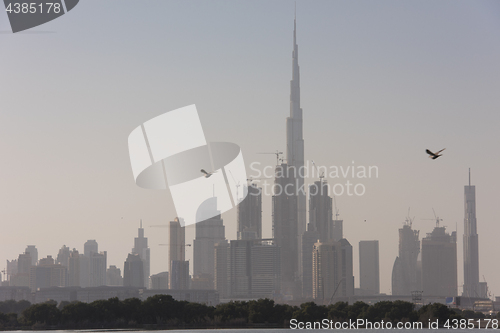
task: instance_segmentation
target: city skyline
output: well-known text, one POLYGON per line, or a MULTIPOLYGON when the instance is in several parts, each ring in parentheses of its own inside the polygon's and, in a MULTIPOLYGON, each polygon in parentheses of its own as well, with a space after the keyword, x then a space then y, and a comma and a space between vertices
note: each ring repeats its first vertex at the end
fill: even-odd
MULTIPOLYGON (((44 85, 46 66, 29 65, 19 73, 2 67, 2 99, 4 104, 1 148, 9 159, 3 163, 5 188, 1 198, 7 207, 0 213, 4 223, 0 261, 15 259, 28 244, 36 244, 42 258, 55 254, 64 243, 71 248, 89 239, 96 239, 108 253, 108 264, 122 268, 139 220, 143 218, 151 246, 152 274, 168 270, 166 249, 155 245, 166 242, 168 234, 162 230, 155 232, 149 226, 168 222, 176 217, 169 194, 135 189, 127 160, 126 137, 133 125, 173 108, 196 102, 210 141, 233 141, 242 147, 247 165, 253 161, 273 166, 273 157, 255 154, 261 151, 285 150, 284 142, 290 75, 290 49, 293 2, 282 2, 268 6, 261 2, 249 9, 241 1, 226 8, 242 22, 235 32, 224 34, 222 29, 235 22, 217 11, 221 5, 216 2, 210 12, 223 20, 200 35, 217 32, 214 49, 205 49, 210 61, 189 69, 199 58, 195 51, 186 59, 180 59, 174 49, 187 45, 171 35, 172 48, 156 48, 158 54, 170 54, 169 60, 183 70, 177 73, 169 62, 164 69, 139 63, 124 53, 114 66, 106 56, 120 51, 135 52, 128 48, 129 38, 138 43, 141 39, 135 32, 116 22, 125 32, 117 38, 116 51, 102 45, 111 35, 109 31, 99 38, 88 60, 75 56, 86 69, 92 66, 103 69, 102 73, 91 71, 93 77, 76 68, 76 82, 64 73, 74 64, 62 59, 61 68, 44 85), (128 70, 135 89, 135 95, 113 77, 122 77, 124 67, 128 70), (95 96, 96 105, 61 86, 59 82, 71 82, 75 90, 95 96), (33 99, 19 99, 20 75, 28 77, 27 88, 33 99), (243 46, 241 50, 228 49, 225 65, 216 57, 227 50, 221 41, 243 46), (182 85, 177 89, 167 74, 170 69, 182 85), (61 89, 68 94, 63 103, 55 99, 61 89), (262 31, 268 31, 272 37, 263 37, 262 31), (54 234, 62 241, 54 245, 54 234), (168 98, 160 97, 163 91, 168 91, 168 98), (235 95, 224 102, 225 94, 235 95), (236 39, 238 32, 247 39, 236 39), (252 136, 256 128, 262 135, 252 136), (224 122, 209 121, 224 117, 224 122), (227 82, 241 83, 241 88, 227 82)), ((302 104, 308 112, 304 124, 305 160, 314 160, 322 165, 378 165, 381 177, 364 181, 368 192, 362 197, 336 197, 346 237, 353 246, 354 276, 358 276, 356 258, 358 240, 379 239, 381 292, 390 293, 390 272, 397 253, 397 230, 402 227, 409 206, 416 217, 414 228, 424 234, 433 230, 432 224, 421 220, 432 216, 433 207, 443 219, 449 233, 457 227, 457 236, 463 235, 463 185, 467 183, 467 168, 472 167, 473 184, 477 186, 477 201, 480 274, 485 275, 492 292, 500 293, 500 286, 494 281, 500 271, 488 263, 487 254, 495 252, 495 237, 500 230, 494 223, 500 161, 495 149, 498 100, 493 94, 499 82, 492 74, 500 70, 495 61, 500 50, 489 41, 498 39, 498 23, 485 9, 498 8, 496 3, 485 1, 476 7, 462 2, 441 7, 432 3, 396 5, 393 9, 398 15, 384 23, 383 11, 392 1, 360 8, 349 4, 316 2, 316 6, 298 1, 297 33, 301 48, 302 104), (423 150, 447 147, 444 155, 436 161, 428 160, 423 150), (370 19, 368 8, 373 9, 378 20, 370 19), (438 16, 450 8, 449 18, 438 16), (353 23, 346 19, 354 13, 353 23), (434 14, 423 9, 437 10, 434 14)), ((38 52, 37 65, 50 65, 55 54, 90 11, 82 3, 70 20, 61 19, 45 25, 43 29, 55 29, 55 34, 25 34, 22 40, 0 35, 12 52, 1 56, 20 70, 22 56, 33 46, 49 45, 54 48, 38 52)), ((262 197, 262 236, 271 237, 271 198, 262 197)), ((223 215, 227 239, 236 240, 236 213, 235 209, 223 215)), ((459 295, 463 282, 463 249, 460 240, 457 244, 459 295)), ((201 23, 178 33, 183 37, 202 32, 199 27, 205 22, 195 9, 194 14, 201 23)), ((87 31, 77 31, 71 35, 82 45, 75 49, 91 45, 87 31)), ((139 45, 151 48, 163 34, 154 32, 139 45)), ((173 8, 184 15, 194 10, 175 2, 173 8)), ((152 51, 141 51, 153 62, 162 63, 152 51)), ((186 242, 193 240, 194 228, 187 227, 186 242)), ((195 39, 193 46, 201 47, 211 43, 195 39)), ((76 58, 68 48, 65 59, 76 58)), ((150 24, 161 26, 159 18, 150 24)), ((192 248, 185 258, 192 260, 192 248)), ((180 23, 174 20, 170 24, 177 27, 180 23)), ((156 9, 167 9, 158 3, 156 9)))

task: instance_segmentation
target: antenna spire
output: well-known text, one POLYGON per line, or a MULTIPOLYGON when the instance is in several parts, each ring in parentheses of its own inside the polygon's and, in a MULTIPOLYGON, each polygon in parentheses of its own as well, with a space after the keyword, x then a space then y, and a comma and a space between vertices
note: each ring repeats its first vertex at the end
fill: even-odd
POLYGON ((140 219, 140 228, 142 228, 142 219, 140 219))
POLYGON ((469 186, 471 186, 471 178, 470 167, 469 170, 469 186))

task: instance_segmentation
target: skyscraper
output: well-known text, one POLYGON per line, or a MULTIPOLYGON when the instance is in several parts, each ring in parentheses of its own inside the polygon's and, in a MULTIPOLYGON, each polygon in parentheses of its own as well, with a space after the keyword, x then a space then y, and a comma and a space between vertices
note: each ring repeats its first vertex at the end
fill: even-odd
POLYGON ((262 189, 258 187, 254 182, 247 187, 248 195, 241 201, 240 201, 237 207, 238 224, 237 237, 239 239, 258 239, 262 238, 262 189))
POLYGON ((321 177, 320 181, 315 182, 309 186, 309 222, 307 225, 307 230, 302 235, 301 249, 302 253, 302 293, 303 297, 312 298, 312 265, 313 247, 316 242, 327 242, 332 240, 332 198, 328 196, 328 185, 321 177))
POLYGON ((225 299, 230 297, 230 257, 229 244, 227 240, 225 240, 215 244, 215 266, 214 287, 219 293, 221 299, 225 299))
POLYGON ((315 227, 310 221, 307 226, 307 231, 303 233, 301 247, 302 245, 302 296, 305 298, 312 298, 313 293, 312 270, 312 261, 314 244, 320 240, 320 236, 315 227))
POLYGON ((91 252, 99 253, 98 252, 98 243, 95 241, 97 240, 88 240, 84 245, 84 255, 88 257, 89 257, 91 252))
POLYGON ((177 216, 174 221, 170 221, 169 228, 169 267, 171 267, 171 262, 174 260, 178 260, 182 261, 185 260, 185 227, 181 226, 180 220, 177 216))
POLYGON ((189 279, 190 281, 189 272, 189 261, 185 261, 174 260, 171 264, 170 285, 170 289, 177 290, 184 290, 189 289, 189 279))
POLYGON ((359 241, 359 258, 360 280, 360 288, 364 293, 371 294, 379 294, 380 290, 379 256, 379 244, 378 240, 374 240, 370 241, 359 241))
POLYGON ((69 254, 68 263, 68 267, 69 279, 68 286, 81 286, 80 283, 80 257, 79 252, 75 249, 73 249, 69 254))
POLYGON ((37 264, 38 258, 38 250, 37 250, 35 245, 28 245, 25 251, 25 253, 30 254, 30 255, 32 259, 31 265, 34 266, 37 264))
POLYGON ((413 291, 421 290, 421 286, 417 282, 417 260, 420 250, 419 231, 412 229, 411 222, 405 222, 403 228, 399 229, 399 254, 394 263, 392 275, 392 295, 411 295, 412 290, 413 291))
POLYGON ((151 282, 151 289, 162 290, 168 289, 169 285, 169 272, 162 272, 153 275, 152 274, 150 278, 151 282))
POLYGON ((463 245, 464 275, 463 296, 470 297, 484 297, 481 293, 479 285, 479 265, 478 242, 476 211, 475 186, 471 185, 470 178, 470 168, 469 170, 469 185, 464 187, 465 207, 463 245))
POLYGON ((63 246, 59 251, 58 255, 57 256, 56 263, 59 264, 64 265, 62 266, 68 267, 69 263, 70 251, 69 247, 68 247, 64 245, 63 246))
POLYGON ((280 165, 276 166, 275 173, 276 175, 272 200, 273 212, 272 220, 273 222, 273 237, 277 246, 280 247, 281 275, 281 290, 284 295, 295 296, 300 296, 300 283, 298 269, 298 259, 299 261, 298 250, 297 211, 296 178, 294 173, 285 162, 280 165))
POLYGON ((131 252, 128 256, 124 264, 124 272, 123 285, 132 287, 143 288, 145 284, 144 281, 144 263, 138 254, 132 254, 131 252))
POLYGON ((102 286, 106 285, 106 278, 107 256, 107 251, 102 251, 99 253, 91 252, 89 258, 89 287, 95 287, 102 286))
MULTIPOLYGON (((296 239, 297 244, 297 248, 301 248, 301 236, 306 230, 306 199, 304 187, 304 152, 303 125, 302 110, 300 106, 300 77, 298 61, 298 46, 296 40, 296 19, 294 19, 293 43, 292 62, 292 79, 290 83, 290 115, 286 120, 286 133, 287 145, 286 149, 288 166, 295 169, 297 186, 295 188, 295 195, 297 195, 297 216, 294 220, 297 225, 296 232, 298 236, 296 239)), ((298 268, 297 272, 301 274, 300 268, 302 259, 298 257, 298 268)), ((301 258, 301 253, 295 253, 301 258)))
POLYGON ((330 300, 334 294, 337 296, 354 296, 353 260, 351 244, 345 239, 341 239, 340 241, 324 243, 319 242, 314 245, 312 265, 313 265, 312 275, 313 283, 313 298, 326 302, 330 300))
POLYGON ((198 209, 197 214, 197 220, 202 221, 195 224, 195 239, 193 242, 193 274, 195 278, 206 280, 208 279, 208 285, 211 285, 211 289, 214 289, 215 257, 214 246, 225 239, 225 230, 221 216, 217 209, 217 197, 212 197, 203 202, 198 209), (214 215, 217 211, 220 215, 214 215), (209 216, 213 216, 214 217, 206 218, 209 216))
POLYGON ((121 270, 114 265, 110 265, 106 272, 106 285, 111 286, 122 286, 123 284, 123 279, 121 274, 121 270))
POLYGON ((169 283, 170 289, 189 289, 189 262, 185 260, 185 229, 184 224, 181 218, 176 217, 169 225, 169 283))
POLYGON ((328 194, 328 186, 326 182, 321 179, 320 181, 316 181, 309 186, 309 222, 314 225, 319 235, 321 242, 326 242, 331 239, 330 235, 332 234, 332 198, 328 194))
POLYGON ((426 237, 422 239, 422 288, 424 295, 449 297, 453 296, 457 296, 457 257, 456 232, 452 232, 451 235, 445 232, 445 227, 436 226, 432 233, 428 233, 426 237))
POLYGON ((273 244, 273 240, 232 240, 228 246, 227 242, 219 242, 216 247, 216 288, 223 298, 251 298, 264 297, 271 298, 276 293, 280 293, 280 258, 279 247, 273 244))
POLYGON ((68 280, 68 271, 66 267, 60 264, 56 264, 52 256, 47 256, 47 258, 40 259, 38 266, 31 266, 30 279, 30 288, 33 292, 39 288, 58 287, 63 287, 67 286, 68 280))
POLYGON ((144 237, 144 230, 142 227, 142 219, 140 222, 140 227, 138 230, 138 237, 134 238, 134 246, 132 249, 132 253, 138 255, 144 263, 143 266, 143 270, 144 276, 143 280, 145 289, 147 288, 149 283, 150 269, 150 250, 148 247, 148 239, 144 237))

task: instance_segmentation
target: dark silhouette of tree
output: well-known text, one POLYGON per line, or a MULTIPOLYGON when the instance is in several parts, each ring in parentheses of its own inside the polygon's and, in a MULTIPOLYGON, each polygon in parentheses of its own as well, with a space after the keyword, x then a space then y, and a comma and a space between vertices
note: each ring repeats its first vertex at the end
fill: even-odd
POLYGON ((327 308, 324 306, 319 306, 315 304, 317 303, 312 302, 309 302, 301 304, 300 308, 293 313, 292 318, 299 320, 297 321, 305 322, 320 321, 327 317, 327 308))
POLYGON ((328 319, 335 321, 333 322, 340 321, 344 321, 347 319, 348 311, 348 307, 349 307, 347 302, 338 302, 336 303, 328 306, 328 319))
POLYGON ((55 325, 59 323, 60 319, 61 313, 54 302, 47 302, 45 303, 35 304, 24 310, 20 319, 21 324, 29 326, 36 324, 36 323, 50 325, 55 325))

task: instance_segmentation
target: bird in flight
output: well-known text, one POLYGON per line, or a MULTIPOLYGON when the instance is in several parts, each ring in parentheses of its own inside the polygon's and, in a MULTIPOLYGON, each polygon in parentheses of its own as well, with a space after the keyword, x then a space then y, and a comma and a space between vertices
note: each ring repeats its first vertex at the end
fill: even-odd
POLYGON ((438 154, 440 153, 446 149, 446 148, 443 149, 435 153, 432 152, 428 149, 426 149, 426 153, 429 154, 429 158, 436 159, 443 154, 438 154))
POLYGON ((205 175, 205 178, 209 178, 212 174, 216 172, 217 171, 212 172, 208 172, 203 169, 202 169, 199 171, 205 175))

